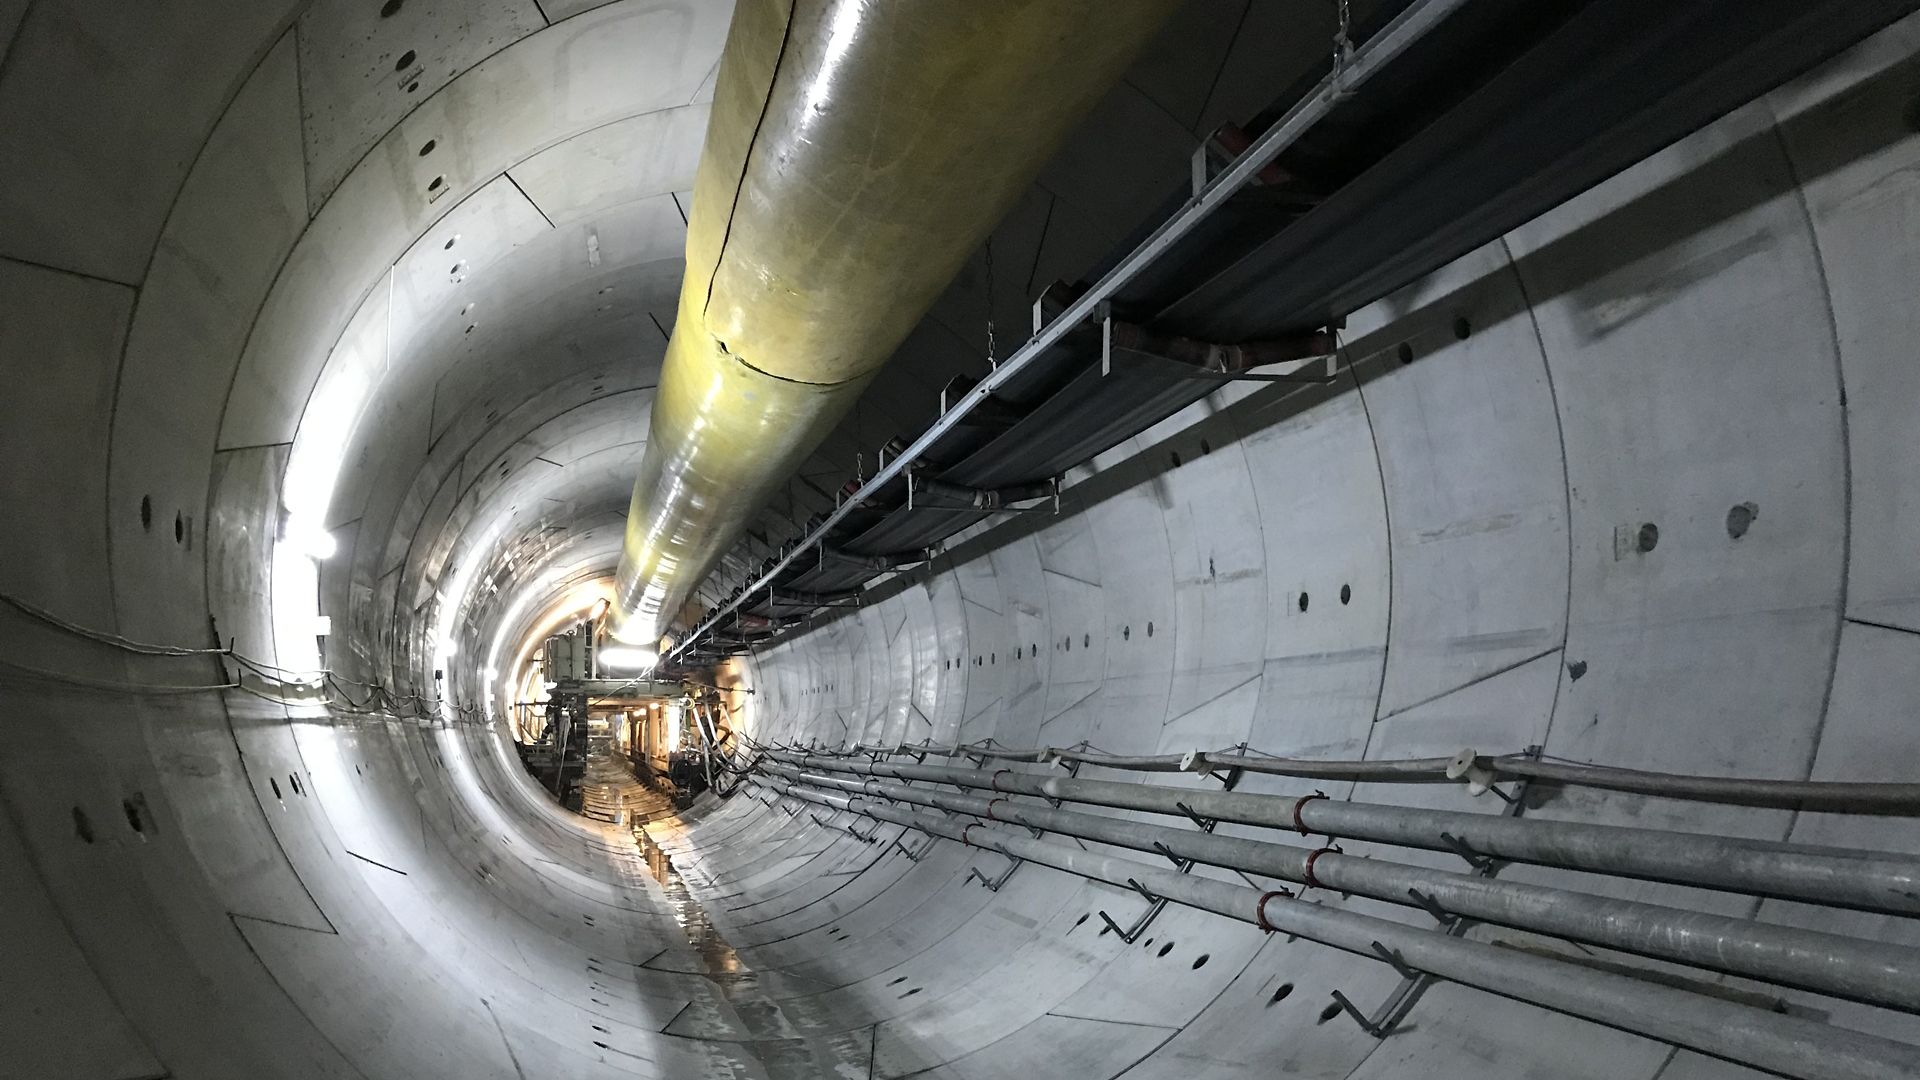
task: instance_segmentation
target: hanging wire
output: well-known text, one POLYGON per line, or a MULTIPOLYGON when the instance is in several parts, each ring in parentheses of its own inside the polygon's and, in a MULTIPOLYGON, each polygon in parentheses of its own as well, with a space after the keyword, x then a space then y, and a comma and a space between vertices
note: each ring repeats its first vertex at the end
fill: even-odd
POLYGON ((991 236, 985 244, 986 314, 987 358, 990 369, 997 369, 996 328, 994 314, 994 266, 991 236))
POLYGON ((240 678, 230 682, 207 684, 136 683, 79 676, 0 659, 0 672, 10 672, 23 678, 115 693, 159 695, 185 695, 235 690, 284 706, 319 705, 356 715, 398 715, 415 719, 434 719, 442 706, 462 717, 476 717, 483 712, 477 705, 456 703, 415 694, 398 694, 380 683, 364 682, 334 673, 329 669, 290 669, 245 656, 230 648, 177 646, 144 642, 80 625, 18 598, 0 592, 0 603, 68 634, 137 655, 180 658, 206 656, 230 658, 243 670, 240 678), (294 700, 246 685, 245 672, 281 686, 296 682, 306 689, 324 691, 317 700, 294 700), (356 702, 341 684, 348 683, 370 691, 366 700, 356 702), (329 686, 339 699, 323 693, 329 686), (383 710, 376 708, 383 700, 389 708, 383 710))
POLYGON ((204 693, 242 688, 238 682, 214 684, 141 684, 88 678, 16 663, 10 660, 0 659, 0 671, 7 671, 31 679, 117 693, 178 695, 204 693))
POLYGON ((1351 36, 1351 23, 1350 0, 1337 0, 1337 30, 1334 40, 1333 63, 1333 75, 1329 85, 1328 95, 1331 100, 1349 97, 1353 93, 1346 88, 1346 73, 1354 52, 1351 36))
POLYGON ((113 646, 129 652, 145 655, 176 656, 225 655, 230 651, 222 648, 204 648, 146 643, 102 631, 94 630, 65 619, 49 611, 12 596, 0 593, 0 602, 30 616, 75 636, 113 646))

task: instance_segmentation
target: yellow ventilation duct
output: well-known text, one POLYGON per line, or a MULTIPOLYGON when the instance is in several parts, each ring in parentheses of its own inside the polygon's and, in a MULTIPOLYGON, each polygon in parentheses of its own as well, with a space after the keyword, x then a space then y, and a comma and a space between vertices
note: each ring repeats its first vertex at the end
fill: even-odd
POLYGON ((630 643, 652 644, 747 521, 828 432, 1024 189, 1066 133, 1116 80, 1177 0, 739 0, 718 74, 716 96, 691 208, 683 291, 630 509, 617 586, 613 634, 630 643))

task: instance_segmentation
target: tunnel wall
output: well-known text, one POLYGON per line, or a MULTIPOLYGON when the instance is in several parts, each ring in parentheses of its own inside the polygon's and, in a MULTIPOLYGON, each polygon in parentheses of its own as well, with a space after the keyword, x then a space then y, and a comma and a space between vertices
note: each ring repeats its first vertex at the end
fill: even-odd
MULTIPOLYGON (((40 611, 0 606, 0 909, 0 1078, 7 1080, 312 1077, 770 1076, 781 1049, 661 1035, 678 1016, 727 1013, 629 835, 562 814, 513 762, 502 724, 357 706, 369 688, 351 682, 331 716, 208 654, 129 654, 126 641, 238 653, 275 665, 273 560, 295 440, 323 428, 344 458, 326 525, 342 547, 314 582, 340 674, 432 692, 429 593, 473 553, 472 522, 517 500, 542 507, 527 528, 573 527, 573 543, 515 551, 579 570, 617 549, 618 526, 594 517, 609 478, 622 508, 632 475, 617 460, 644 419, 649 353, 666 334, 647 307, 676 293, 683 205, 729 5, 725 0, 330 0, 236 5, 217 0, 128 8, 0 0, 0 592, 40 611), (323 372, 349 364, 384 380, 357 429, 325 391, 323 372)), ((1293 14, 1196 5, 1165 53, 1151 57, 1064 151, 1006 231, 1027 274, 1074 276, 1165 186, 1143 158, 1181 174, 1195 131, 1262 108, 1330 34, 1331 11, 1315 8, 1308 37, 1293 14)), ((968 331, 917 334, 934 371, 973 348, 984 299, 1012 326, 1025 316, 1019 281, 987 274, 942 304, 968 331)), ((471 657, 524 581, 501 579, 468 628, 471 657)), ((891 435, 905 390, 860 417, 891 435)), ((936 397, 921 371, 903 378, 917 415, 936 397)), ((446 679, 470 702, 480 680, 466 663, 446 679)))
MULTIPOLYGON (((1074 474, 1060 515, 1026 514, 961 539, 927 569, 882 586, 859 612, 829 619, 741 663, 743 723, 763 743, 1089 746, 1121 755, 1237 747, 1287 756, 1380 759, 1541 748, 1550 757, 1678 773, 1843 780, 1909 780, 1920 736, 1909 720, 1919 687, 1920 371, 1911 283, 1920 279, 1916 27, 1911 21, 1350 319, 1344 353, 1351 374, 1335 390, 1237 389, 1213 397, 1074 474)), ((989 893, 967 871, 998 877, 1008 859, 942 842, 919 864, 892 849, 849 885, 836 876, 875 857, 848 837, 739 799, 680 838, 683 862, 711 869, 713 901, 747 962, 868 980, 832 999, 875 1010, 875 1075, 993 1076, 1045 1056, 1062 1075, 1156 1077, 1734 1077, 1747 1071, 1456 985, 1436 986, 1387 1042, 1321 1012, 1335 989, 1369 1009, 1399 980, 1389 968, 1175 907, 1129 948, 1085 917, 1102 907, 1127 922, 1141 898, 1032 865, 989 893), (884 993, 904 973, 914 993, 884 993)), ((1525 815, 1915 852, 1913 831, 1897 821, 1700 804, 1568 787, 1534 792, 1525 815)), ((1517 866, 1504 877, 1913 944, 1910 922, 1517 866)), ((1502 804, 1451 787, 1320 785, 1334 797, 1496 812, 1502 804)), ((1915 1042, 1914 1018, 1793 994, 1815 1016, 1915 1042)), ((1248 776, 1241 789, 1306 794, 1309 783, 1248 776)), ((1419 923, 1425 914, 1354 899, 1356 909, 1419 923)))

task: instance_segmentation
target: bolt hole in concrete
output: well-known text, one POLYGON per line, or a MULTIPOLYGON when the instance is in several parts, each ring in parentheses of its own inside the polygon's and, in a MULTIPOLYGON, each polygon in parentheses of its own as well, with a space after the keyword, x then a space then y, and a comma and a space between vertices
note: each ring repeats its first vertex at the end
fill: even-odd
POLYGON ((1458 340, 1465 340, 1471 335, 1472 327, 1468 319, 1464 317, 1457 317, 1453 323, 1453 335, 1458 340))
POLYGON ((444 184, 444 176, 435 176, 426 187, 429 192, 437 192, 444 184))
POLYGON ((1270 1006, 1283 1000, 1291 994, 1294 988, 1294 984, 1290 983, 1284 983, 1277 989, 1270 998, 1268 1004, 1270 1006))
POLYGON ((907 976, 901 976, 893 979, 887 984, 890 986, 894 986, 907 981, 907 976))
POLYGON ((1123 629, 1123 640, 1130 640, 1130 626, 1125 626, 1123 629))
POLYGON ((143 496, 140 505, 140 520, 144 531, 150 531, 152 522, 152 511, 151 500, 149 496, 143 496))
POLYGON ((418 80, 413 82, 410 82, 406 88, 406 92, 411 93, 416 92, 419 86, 418 80))
POLYGON ((403 72, 413 65, 416 58, 416 53, 412 50, 408 50, 401 55, 397 60, 395 66, 396 72, 403 72))
POLYGON ((1210 454, 1211 450, 1210 441, 1203 439, 1200 443, 1200 451, 1203 456, 1210 454))
POLYGON ((1077 927, 1087 922, 1090 916, 1089 914, 1083 913, 1075 922, 1075 926, 1077 927))
POLYGON ((1150 620, 1147 626, 1147 637, 1153 637, 1155 630, 1154 623, 1150 620))
POLYGON ((94 843, 94 834, 89 818, 80 807, 76 806, 72 810, 72 814, 76 836, 85 843, 90 844, 94 843))
POLYGON ((1320 1013, 1319 1020, 1323 1023, 1332 1020, 1341 1014, 1341 1008, 1338 1002, 1330 1002, 1320 1013))
POLYGON ((1083 634, 1083 648, 1090 647, 1090 633, 1088 634, 1083 634))
POLYGON ((127 799, 122 802, 123 812, 128 822, 129 826, 135 833, 144 834, 145 828, 140 806, 134 799, 127 799))
POLYGON ((1649 553, 1654 550, 1659 541, 1659 528, 1653 523, 1645 523, 1640 528, 1637 535, 1637 548, 1640 553, 1649 553))
POLYGON ((185 528, 184 519, 181 513, 177 512, 174 524, 174 536, 177 543, 183 541, 185 533, 185 528))
POLYGON ((1192 968, 1197 970, 1204 966, 1210 959, 1210 954, 1202 954, 1192 962, 1192 968))
POLYGON ((1396 353, 1397 358, 1400 364, 1407 365, 1413 361, 1414 357, 1414 353, 1410 343, 1402 342, 1397 346, 1396 353))
POLYGON ((434 151, 437 145, 437 141, 433 139, 428 139, 420 148, 418 152, 418 156, 425 157, 434 151))
POLYGON ((1739 540, 1747 533, 1758 514, 1757 505, 1751 502, 1743 502, 1732 507, 1727 514, 1726 529, 1730 539, 1739 540))
POLYGON ((1350 604, 1352 593, 1350 584, 1343 584, 1340 591, 1340 601, 1342 605, 1350 604))
POLYGON ((1305 613, 1309 608, 1310 598, 1306 592, 1302 592, 1299 596, 1297 605, 1300 612, 1305 613))
POLYGON ((902 999, 916 995, 924 988, 914 987, 909 989, 899 996, 902 999))
POLYGON ((443 250, 451 250, 455 245, 459 238, 457 234, 456 235, 448 238, 443 245, 443 250))
POLYGON ((1159 950, 1157 954, 1160 957, 1165 957, 1171 952, 1174 946, 1174 942, 1166 942, 1159 950))
POLYGON ((270 778, 269 783, 274 795, 277 800, 282 800, 283 796, 280 788, 277 783, 277 779, 270 778))
POLYGON ((388 18, 398 13, 401 9, 403 5, 403 0, 386 0, 379 12, 381 18, 388 18))
POLYGON ((1172 468, 1177 468, 1181 466, 1182 462, 1180 457, 1177 451, 1170 453, 1170 464, 1172 468))

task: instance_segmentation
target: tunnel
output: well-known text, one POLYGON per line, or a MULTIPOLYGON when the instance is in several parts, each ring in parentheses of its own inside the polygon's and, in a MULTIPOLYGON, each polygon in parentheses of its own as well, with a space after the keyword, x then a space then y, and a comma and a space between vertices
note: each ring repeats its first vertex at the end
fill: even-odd
POLYGON ((1920 21, 1903 2, 1421 0, 198 0, 137 4, 0 0, 0 963, 0 1080, 573 1080, 577 1078, 1235 1080, 1849 1080, 1920 1075, 1920 21), (791 240, 822 277, 775 281, 764 304, 806 304, 864 265, 876 363, 792 430, 764 424, 739 453, 765 477, 688 504, 731 522, 663 594, 650 678, 693 687, 720 715, 698 797, 667 798, 621 756, 585 762, 586 814, 526 768, 528 663, 543 641, 625 609, 636 521, 678 537, 692 517, 657 512, 694 457, 664 444, 669 343, 687 328, 700 222, 742 220, 702 179, 736 94, 750 141, 790 124, 797 155, 842 106, 803 87, 791 114, 772 107, 782 71, 843 76, 863 24, 929 14, 946 31, 878 35, 879 88, 930 106, 866 146, 858 179, 790 167, 796 191, 857 190, 845 215, 791 240), (904 174, 888 164, 962 128, 1032 151, 1000 174, 904 174), (831 264, 851 226, 906 187, 934 193, 918 212, 979 227, 901 233, 831 264), (991 94, 1012 63, 1038 78, 1089 69, 1084 92, 991 94), (1081 19, 1074 33, 1017 35, 1052 10, 1081 19))

